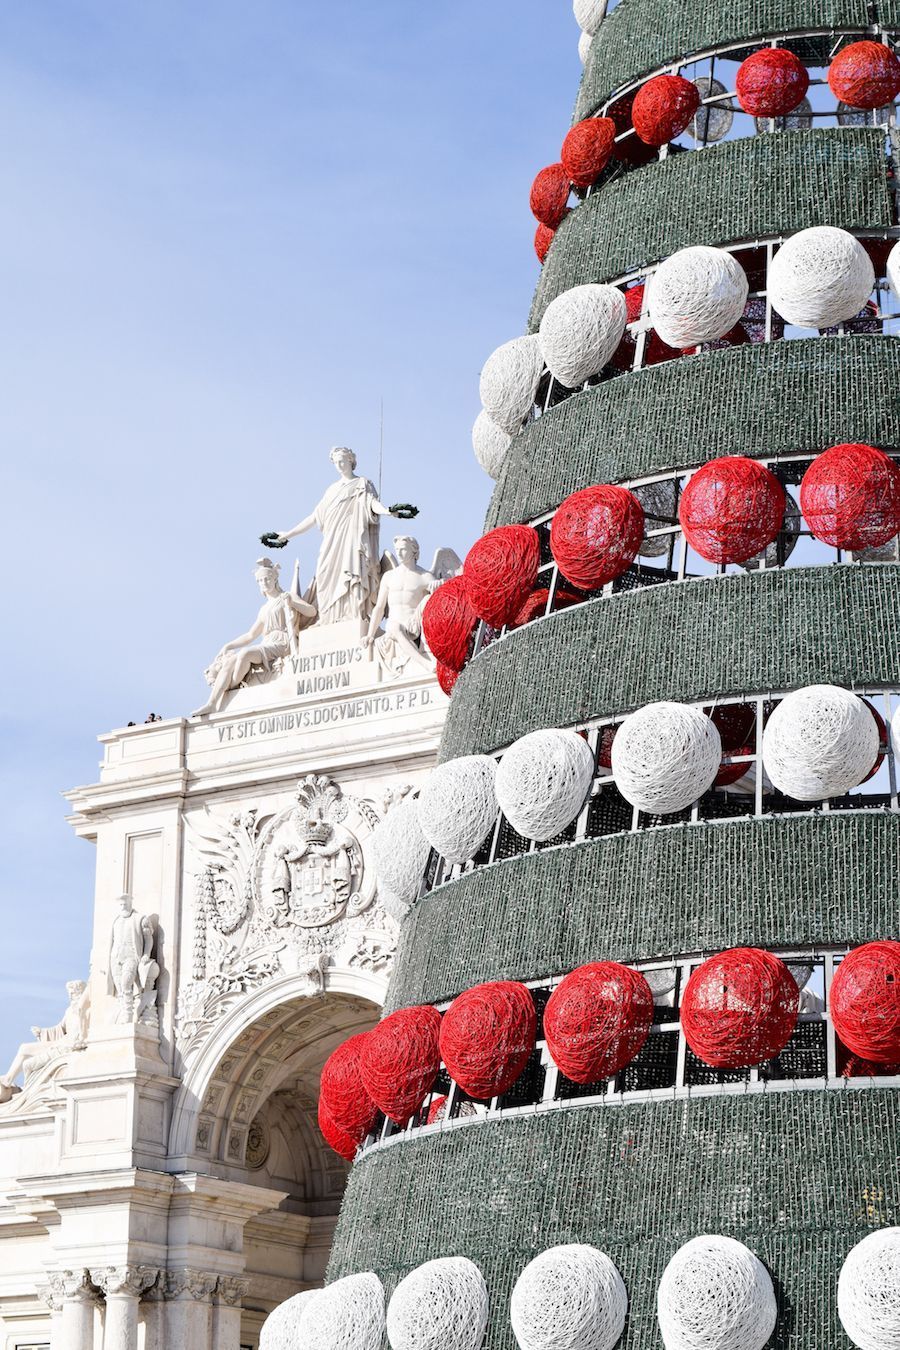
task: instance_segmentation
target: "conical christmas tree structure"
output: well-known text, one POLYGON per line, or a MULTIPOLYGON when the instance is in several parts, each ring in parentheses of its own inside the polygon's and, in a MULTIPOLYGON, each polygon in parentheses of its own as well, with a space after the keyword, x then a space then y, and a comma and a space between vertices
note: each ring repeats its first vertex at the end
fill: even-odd
MULTIPOLYGON (((545 259, 526 334, 486 364, 479 450, 498 476, 484 537, 424 622, 431 648, 452 666, 476 622, 465 666, 454 685, 439 770, 401 822, 405 858, 416 873, 387 1012, 430 1005, 442 1022, 397 1021, 394 1048, 406 1127, 379 1120, 352 1167, 329 1278, 376 1272, 388 1296, 429 1261, 465 1257, 482 1273, 490 1305, 487 1347, 699 1347, 712 1350, 900 1345, 900 1195, 897 773, 889 730, 900 692, 900 345, 893 334, 897 174, 893 100, 900 88, 900 8, 892 2, 767 0, 747 6, 625 0, 601 23, 602 6, 575 6, 593 38, 563 161, 538 175, 532 194, 545 259)), ((402 1296, 387 1319, 392 1345, 478 1350, 482 1323, 449 1275, 402 1296)))

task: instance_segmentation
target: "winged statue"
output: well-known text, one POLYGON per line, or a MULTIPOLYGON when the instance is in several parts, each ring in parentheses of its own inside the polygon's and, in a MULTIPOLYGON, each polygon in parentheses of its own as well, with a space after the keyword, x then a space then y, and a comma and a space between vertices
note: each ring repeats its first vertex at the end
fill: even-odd
POLYGON ((416 670, 431 669, 433 663, 422 636, 422 614, 428 598, 443 581, 459 572, 463 563, 452 548, 443 547, 436 550, 430 569, 419 566, 420 548, 417 539, 402 534, 393 540, 394 553, 387 551, 382 555, 380 584, 363 646, 377 655, 385 672, 394 679, 416 670), (384 633, 377 632, 383 621, 385 626, 384 633))

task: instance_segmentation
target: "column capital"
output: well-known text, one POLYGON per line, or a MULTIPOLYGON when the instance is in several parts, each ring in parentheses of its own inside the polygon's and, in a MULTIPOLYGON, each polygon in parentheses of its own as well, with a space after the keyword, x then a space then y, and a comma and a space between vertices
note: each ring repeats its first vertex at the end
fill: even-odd
POLYGON ((251 1287, 251 1280, 246 1278, 220 1276, 217 1281, 216 1292, 216 1299, 221 1302, 233 1307, 239 1306, 251 1287))
POLYGON ((80 1302, 91 1303, 97 1301, 99 1293, 92 1280, 91 1272, 86 1269, 80 1270, 67 1270, 57 1273, 65 1302, 80 1302))
POLYGON ((65 1301, 65 1292, 62 1274, 58 1272, 48 1273, 47 1283, 38 1286, 36 1291, 39 1297, 52 1313, 61 1312, 65 1301))
POLYGON ((91 1271, 92 1282, 99 1287, 107 1297, 128 1296, 138 1298, 156 1282, 160 1273, 157 1267, 123 1265, 105 1267, 91 1271))
POLYGON ((179 1270, 170 1270, 166 1272, 166 1297, 170 1300, 185 1298, 200 1302, 210 1300, 217 1284, 217 1276, 197 1269, 187 1267, 179 1270))

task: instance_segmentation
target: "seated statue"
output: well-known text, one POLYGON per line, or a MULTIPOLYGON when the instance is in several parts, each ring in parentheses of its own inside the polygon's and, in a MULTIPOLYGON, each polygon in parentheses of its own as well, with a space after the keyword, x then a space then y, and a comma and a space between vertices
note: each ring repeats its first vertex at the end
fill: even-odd
POLYGON ((86 982, 79 980, 66 983, 69 1005, 60 1023, 52 1028, 31 1027, 31 1032, 35 1039, 20 1046, 7 1073, 0 1080, 0 1104, 5 1103, 22 1090, 14 1081, 23 1070, 25 1082, 46 1065, 70 1052, 85 1049, 89 1019, 89 997, 86 982))
POLYGON ((364 648, 376 650, 383 665, 390 674, 401 677, 409 668, 431 669, 433 663, 422 643, 422 612, 429 597, 438 586, 462 565, 454 550, 447 548, 437 549, 430 571, 418 566, 420 548, 417 539, 402 534, 393 540, 396 559, 388 553, 383 558, 383 571, 375 604, 363 643, 364 648), (377 630, 386 616, 385 633, 379 636, 377 630))

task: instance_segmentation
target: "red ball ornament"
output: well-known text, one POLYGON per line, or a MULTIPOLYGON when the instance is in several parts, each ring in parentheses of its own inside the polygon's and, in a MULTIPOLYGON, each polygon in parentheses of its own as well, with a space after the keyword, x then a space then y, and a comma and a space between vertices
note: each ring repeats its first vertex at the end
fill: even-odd
POLYGON ((784 48, 765 48, 755 52, 744 60, 738 70, 736 78, 736 90, 739 104, 743 110, 753 116, 770 118, 786 116, 800 104, 809 87, 809 77, 806 68, 794 53, 784 48))
POLYGON ((436 662, 436 677, 439 685, 443 692, 449 697, 459 677, 460 672, 451 668, 440 661, 436 662))
POLYGON ((468 1095, 478 1100, 488 1100, 509 1090, 522 1073, 534 1048, 536 1031, 536 1012, 531 992, 521 983, 502 981, 478 985, 458 996, 443 1017, 440 1033, 440 1051, 448 1072, 468 1095))
POLYGON ((423 632, 429 649, 438 661, 452 670, 461 671, 467 660, 471 639, 477 625, 478 617, 470 602, 466 582, 462 576, 448 578, 429 598, 424 608, 422 620, 423 632))
POLYGON ((324 1104, 325 1110, 339 1130, 358 1139, 363 1138, 373 1127, 378 1114, 378 1107, 367 1092, 361 1073, 360 1055, 368 1033, 362 1033, 350 1037, 331 1054, 323 1066, 320 1083, 320 1099, 324 1104))
POLYGON ((872 942, 851 951, 838 966, 831 988, 830 1009, 833 1026, 842 1043, 854 1054, 878 1064, 890 1064, 900 1060, 900 943, 888 940, 872 942))
POLYGON ((555 234, 554 230, 543 224, 538 224, 535 234, 534 241, 535 252, 542 265, 545 260, 555 234))
POLYGON ((381 1111, 398 1125, 403 1127, 421 1106, 432 1086, 440 1067, 439 1035, 441 1014, 430 1004, 395 1011, 377 1024, 365 1037, 360 1054, 360 1072, 365 1089, 381 1111))
POLYGON ((786 500, 784 489, 778 480, 764 465, 742 456, 726 456, 711 461, 692 476, 681 493, 679 504, 679 520, 688 543, 702 557, 715 563, 740 563, 760 552, 776 537, 782 524, 786 500))
POLYGON ((500 628, 512 621, 534 587, 540 561, 540 541, 536 530, 530 526, 510 525, 494 529, 477 541, 468 552, 463 567, 463 575, 472 607, 476 614, 493 628, 500 628))
MULTIPOLYGON (((613 154, 618 161, 636 166, 647 164, 657 159, 655 147, 645 145, 635 133, 615 142, 613 154)), ((613 121, 617 136, 632 130, 632 112, 637 90, 621 97, 607 109, 607 116, 613 121)))
POLYGON ((530 194, 530 204, 532 212, 539 222, 554 230, 559 226, 567 211, 567 204, 571 188, 569 177, 560 162, 546 167, 539 172, 533 182, 530 194))
POLYGON ((584 188, 591 186, 606 167, 613 155, 617 124, 609 117, 590 117, 572 126, 563 143, 561 153, 561 163, 570 181, 575 187, 584 188))
POLYGON ((643 539, 644 511, 636 496, 622 487, 604 485, 584 489, 570 495, 558 508, 551 523, 550 540, 551 551, 562 573, 570 583, 585 591, 598 589, 625 572, 634 560, 643 539))
MULTIPOLYGON (((508 628, 515 629, 521 627, 545 615, 548 596, 547 589, 536 589, 531 592, 517 612, 513 620, 509 623, 508 628)), ((584 597, 580 594, 558 585, 554 594, 553 613, 582 602, 584 597)))
MULTIPOLYGON (((642 361, 644 366, 655 365, 683 355, 681 350, 671 347, 660 339, 657 333, 651 329, 644 334, 644 344, 642 361)), ((619 370, 632 370, 636 347, 636 339, 627 329, 618 347, 610 361, 619 370)), ((624 291, 626 306, 626 322, 630 324, 637 322, 641 318, 645 286, 642 282, 624 291)))
POLYGON ((555 1063, 570 1080, 583 1084, 613 1077, 638 1054, 647 1039, 653 1019, 653 995, 643 974, 615 962, 599 962, 582 966, 566 976, 552 994, 545 1009, 544 1028, 548 1048, 555 1063))
POLYGON ((442 1119, 441 1112, 446 1106, 448 1099, 448 1095, 440 1095, 433 1100, 429 1106, 425 1124, 430 1125, 435 1123, 440 1119, 442 1119))
POLYGON ((352 1162, 365 1135, 351 1134, 337 1126, 332 1117, 323 1098, 320 1096, 317 1113, 319 1128, 325 1141, 333 1151, 346 1160, 352 1162))
POLYGON ((853 43, 842 49, 832 61, 828 71, 828 83, 836 98, 851 108, 869 110, 884 107, 892 102, 900 89, 900 62, 889 47, 879 42, 864 40, 853 43))
POLYGON ((659 75, 648 80, 636 93, 632 108, 632 121, 636 132, 641 141, 650 146, 659 147, 671 141, 687 128, 700 106, 700 95, 695 85, 681 76, 659 75))
POLYGON ((709 959, 693 972, 688 982, 681 1005, 681 1023, 688 1045, 697 1057, 712 1068, 727 1069, 756 1065, 774 1057, 788 1044, 795 1027, 799 1010, 799 989, 785 963, 769 952, 752 948, 737 948, 719 954, 709 959))
POLYGON ((803 477, 800 489, 800 506, 809 528, 818 539, 837 548, 854 551, 885 544, 900 531, 900 468, 883 452, 869 445, 852 443, 833 446, 815 458, 803 477))
MULTIPOLYGON (((750 755, 755 752, 754 732, 756 719, 755 707, 749 704, 727 704, 715 708, 708 714, 719 732, 722 745, 723 756, 750 755)), ((723 762, 714 781, 714 786, 723 787, 731 785, 745 776, 751 767, 749 762, 727 763, 723 762)))

